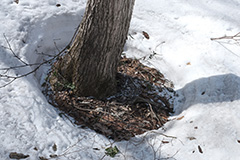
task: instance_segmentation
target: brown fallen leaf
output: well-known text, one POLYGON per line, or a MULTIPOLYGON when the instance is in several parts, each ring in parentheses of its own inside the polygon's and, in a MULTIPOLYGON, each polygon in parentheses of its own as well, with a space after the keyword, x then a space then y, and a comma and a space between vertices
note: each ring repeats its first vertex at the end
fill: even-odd
POLYGON ((191 65, 191 62, 189 62, 185 65, 191 65))
POLYGON ((29 157, 29 155, 25 155, 21 153, 13 152, 12 152, 9 154, 9 158, 12 159, 24 159, 28 157, 29 157))
POLYGON ((54 145, 52 147, 53 151, 57 152, 55 151, 57 151, 57 146, 54 142, 54 145))
POLYGON ((203 152, 202 148, 198 145, 198 149, 200 153, 204 153, 203 152))
POLYGON ((19 0, 14 0, 14 1, 17 5, 19 2, 19 0))
POLYGON ((142 31, 143 34, 146 39, 150 39, 150 37, 148 33, 144 31, 142 31))
POLYGON ((186 137, 190 140, 195 140, 197 138, 193 137, 186 137))
POLYGON ((180 116, 182 117, 177 118, 177 120, 180 120, 184 118, 184 116, 180 116))
POLYGON ((43 157, 39 157, 40 160, 49 160, 47 158, 43 157))
POLYGON ((162 141, 163 144, 169 143, 169 141, 162 141))

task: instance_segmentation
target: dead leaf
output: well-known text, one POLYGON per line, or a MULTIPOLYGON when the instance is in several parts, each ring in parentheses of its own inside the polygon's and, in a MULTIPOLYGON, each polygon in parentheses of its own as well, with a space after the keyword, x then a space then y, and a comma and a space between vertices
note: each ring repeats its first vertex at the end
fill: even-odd
POLYGON ((19 2, 19 0, 14 0, 14 2, 18 4, 19 2))
POLYGON ((43 157, 39 157, 40 160, 49 160, 47 158, 43 157))
POLYGON ((162 141, 163 144, 169 143, 169 141, 162 141))
POLYGON ((185 65, 191 65, 191 62, 189 62, 185 65))
POLYGON ((186 137, 190 140, 195 140, 197 138, 193 137, 186 137))
POLYGON ((240 143, 240 140, 237 140, 238 143, 240 143))
POLYGON ((54 145, 52 147, 53 151, 57 152, 55 151, 57 151, 57 146, 54 142, 54 145))
POLYGON ((29 157, 29 155, 25 155, 21 153, 13 152, 12 152, 9 154, 9 158, 12 159, 24 159, 28 157, 29 157))
POLYGON ((143 34, 146 39, 150 39, 150 37, 148 33, 144 31, 142 31, 143 34))
POLYGON ((180 120, 184 118, 184 116, 177 118, 177 120, 180 120))
POLYGON ((202 149, 198 144, 198 149, 200 153, 203 153, 202 149))
POLYGON ((57 7, 60 7, 62 5, 60 4, 56 4, 57 7))

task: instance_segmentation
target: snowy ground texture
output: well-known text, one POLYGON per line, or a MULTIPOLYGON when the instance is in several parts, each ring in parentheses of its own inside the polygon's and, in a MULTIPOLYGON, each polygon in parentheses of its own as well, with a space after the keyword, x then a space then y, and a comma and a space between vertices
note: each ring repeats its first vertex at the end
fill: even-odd
MULTIPOLYGON (((17 152, 29 155, 28 160, 36 160, 40 157, 48 158, 52 154, 61 155, 54 159, 67 160, 112 159, 108 156, 104 156, 105 148, 116 145, 121 152, 113 159, 140 160, 167 159, 186 160, 238 160, 240 156, 240 66, 240 46, 233 40, 210 41, 210 38, 237 34, 240 30, 240 0, 140 0, 136 0, 130 31, 131 36, 127 42, 125 49, 126 56, 140 58, 156 51, 156 56, 144 63, 156 68, 165 74, 167 78, 173 81, 179 96, 175 103, 175 115, 170 117, 171 121, 159 130, 141 135, 124 142, 113 142, 89 129, 82 129, 74 125, 65 117, 60 117, 58 111, 49 104, 41 91, 42 76, 47 71, 43 69, 34 74, 17 80, 4 88, 0 88, 0 159, 8 159, 9 152, 17 152), (142 31, 147 32, 150 37, 149 41, 143 37, 142 31), (57 149, 52 146, 57 145, 57 149)), ((18 4, 11 0, 1 0, 0 9, 0 45, 5 47, 0 47, 0 68, 9 67, 21 64, 6 47, 8 46, 4 35, 5 35, 15 53, 25 61, 29 63, 41 62, 46 57, 38 53, 51 54, 57 54, 56 46, 60 49, 66 46, 83 16, 86 0, 43 0, 39 1, 33 0, 19 0, 18 4), (55 6, 59 3, 60 7, 55 6)), ((32 69, 28 67, 8 72, 11 75, 22 74, 32 69)), ((6 84, 10 80, 1 78, 0 85, 6 84)))

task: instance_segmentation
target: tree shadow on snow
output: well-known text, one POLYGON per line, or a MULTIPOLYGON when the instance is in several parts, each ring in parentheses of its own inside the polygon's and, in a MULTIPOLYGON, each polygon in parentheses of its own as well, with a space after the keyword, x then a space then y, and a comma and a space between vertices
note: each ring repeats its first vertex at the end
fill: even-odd
MULTIPOLYGON (((175 115, 179 115, 182 111, 186 110, 192 106, 198 104, 205 104, 231 102, 238 100, 240 100, 240 77, 233 74, 223 74, 225 75, 220 75, 203 78, 198 79, 191 82, 187 84, 182 88, 176 91, 180 96, 181 101, 176 108, 175 115)), ((170 153, 168 150, 168 154, 161 149, 162 145, 171 145, 172 141, 176 141, 178 143, 183 143, 178 138, 171 135, 167 135, 163 134, 164 132, 164 126, 162 129, 150 131, 139 137, 137 136, 129 140, 125 147, 123 141, 117 144, 122 147, 121 149, 121 150, 127 158, 137 159, 158 159, 175 160, 175 156, 179 151, 174 147, 170 153), (130 152, 134 150, 139 150, 136 152, 130 152), (122 148, 126 148, 124 151, 122 148)), ((175 122, 174 122, 167 126, 168 130, 174 126, 175 122)))
POLYGON ((214 103, 231 102, 240 99, 240 93, 239 89, 240 83, 240 77, 237 76, 233 74, 226 74, 224 75, 219 75, 205 78, 201 78, 191 82, 187 84, 181 89, 177 91, 178 94, 183 96, 182 103, 178 106, 177 106, 175 110, 176 110, 175 114, 179 114, 183 111, 196 104, 207 104, 214 103))

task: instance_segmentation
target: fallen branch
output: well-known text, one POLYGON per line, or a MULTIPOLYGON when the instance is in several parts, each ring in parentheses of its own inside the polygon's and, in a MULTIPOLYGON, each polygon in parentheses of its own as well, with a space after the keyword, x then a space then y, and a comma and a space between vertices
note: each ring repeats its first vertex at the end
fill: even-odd
MULTIPOLYGON (((211 38, 209 39, 214 40, 218 43, 223 47, 229 51, 229 52, 238 57, 240 57, 239 55, 235 53, 231 50, 222 44, 226 43, 227 42, 217 41, 218 40, 233 40, 235 44, 238 44, 239 46, 240 36, 240 32, 232 36, 224 36, 216 38, 211 38)), ((227 44, 230 44, 228 41, 227 44)))
POLYGON ((210 38, 210 40, 215 40, 228 39, 239 40, 240 38, 240 33, 240 32, 232 36, 224 36, 216 38, 210 38), (237 39, 235 38, 239 38, 239 39, 237 39))

